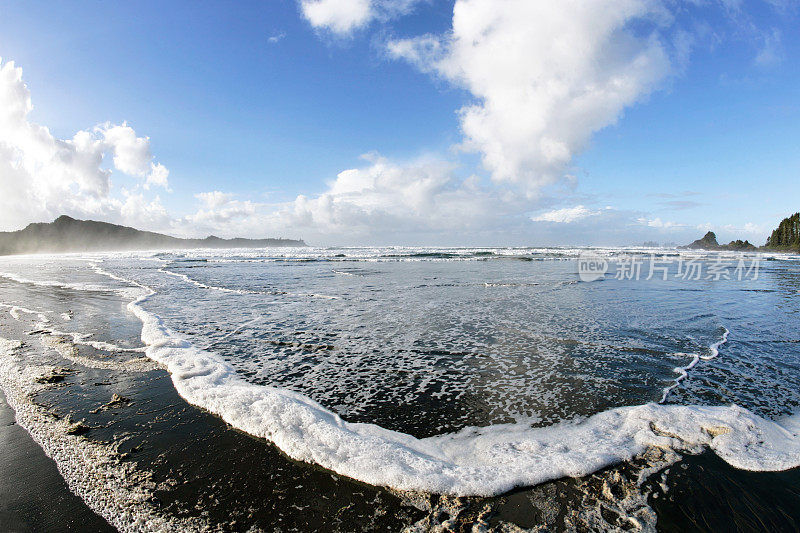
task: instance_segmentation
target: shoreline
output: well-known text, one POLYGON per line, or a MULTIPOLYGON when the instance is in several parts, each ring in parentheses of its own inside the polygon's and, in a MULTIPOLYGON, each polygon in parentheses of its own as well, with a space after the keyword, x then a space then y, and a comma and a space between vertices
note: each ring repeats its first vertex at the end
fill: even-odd
POLYGON ((28 432, 16 423, 15 413, 6 400, 4 392, 0 388, 0 528, 7 531, 23 532, 44 530, 52 532, 81 530, 107 533, 117 531, 108 522, 91 510, 86 503, 70 491, 68 485, 59 472, 55 463, 33 439, 28 432))
MULTIPOLYGON (((91 368, 92 360, 110 362, 121 357, 87 346, 76 346, 81 358, 65 359, 56 351, 34 345, 41 334, 28 335, 4 313, 4 337, 13 332, 25 341, 23 360, 40 359, 25 369, 35 387, 23 400, 32 415, 27 418, 28 441, 44 457, 48 447, 57 454, 56 461, 65 463, 68 488, 83 497, 87 505, 121 530, 203 530, 216 527, 231 531, 300 527, 309 531, 329 529, 331 522, 346 530, 349 523, 357 523, 374 530, 395 531, 410 526, 426 514, 393 491, 356 482, 309 464, 292 462, 273 445, 227 426, 221 419, 189 404, 178 395, 167 372, 161 368, 141 372, 99 364, 91 368), (104 450, 105 459, 90 458, 120 473, 126 472, 125 486, 101 486, 118 481, 117 475, 89 468, 83 461, 83 450, 104 450), (52 383, 37 383, 54 368, 67 369, 62 380, 52 383), (88 430, 78 435, 68 435, 70 423, 80 421, 88 430), (37 417, 54 421, 53 427, 29 423, 37 417), (129 401, 110 406, 114 393, 129 401), (126 510, 131 497, 140 509, 126 510), (63 452, 68 446, 77 461, 72 461, 63 452), (59 441, 55 446, 46 444, 53 438, 59 441), (45 451, 35 441, 45 444, 45 451)), ((3 381, 3 389, 24 390, 24 383, 16 384, 3 381)), ((34 504, 36 495, 19 494, 28 506, 34 504)), ((62 337, 57 341, 70 346, 70 340, 62 337)))

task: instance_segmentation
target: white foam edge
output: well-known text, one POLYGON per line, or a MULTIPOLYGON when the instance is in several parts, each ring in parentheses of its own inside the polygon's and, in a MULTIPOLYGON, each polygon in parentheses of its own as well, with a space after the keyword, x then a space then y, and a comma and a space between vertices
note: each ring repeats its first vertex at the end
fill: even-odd
POLYGON ((20 306, 12 304, 0 303, 0 308, 4 308, 9 310, 9 313, 14 320, 19 321, 21 320, 21 314, 26 314, 37 315, 41 323, 45 323, 49 322, 47 318, 43 313, 20 306))
MULTIPOLYGON (((17 321, 21 321, 21 314, 25 314, 36 315, 39 320, 35 327, 44 330, 50 335, 71 337, 74 344, 89 346, 99 350, 114 352, 145 352, 145 347, 126 348, 104 341, 89 340, 92 334, 84 334, 76 332, 66 332, 50 328, 47 326, 50 322, 44 313, 8 303, 0 302, 0 308, 4 308, 9 309, 9 314, 17 321)), ((70 321, 71 317, 66 313, 62 313, 62 318, 66 315, 70 321)))
POLYGON ((66 332, 55 329, 44 328, 44 331, 50 335, 57 336, 66 336, 72 339, 73 344, 89 346, 98 350, 110 352, 145 352, 147 347, 140 347, 128 348, 119 346, 115 344, 103 341, 89 340, 92 334, 86 334, 75 332, 66 332))
POLYGON ((683 367, 677 367, 672 370, 679 375, 674 380, 672 384, 662 390, 662 397, 659 402, 660 404, 664 403, 672 390, 679 386, 680 382, 687 378, 689 371, 693 369, 701 360, 708 361, 714 359, 719 356, 719 348, 726 343, 730 332, 727 328, 723 327, 724 331, 721 339, 709 346, 709 350, 710 354, 705 356, 694 353, 686 353, 680 352, 672 355, 679 356, 692 357, 691 363, 683 367))
MULTIPOLYGON (((72 283, 49 280, 34 280, 26 278, 15 273, 7 272, 0 272, 0 277, 22 284, 32 285, 42 287, 56 287, 69 290, 82 291, 104 292, 113 291, 123 297, 130 298, 134 296, 125 288, 112 288, 86 283, 72 283)), ((90 261, 90 265, 95 264, 90 261)))
MULTIPOLYGON (((167 270, 166 266, 159 269, 159 272, 179 278, 188 283, 203 289, 215 290, 221 292, 245 295, 274 295, 274 292, 266 291, 257 291, 241 289, 233 289, 214 285, 210 285, 196 280, 185 274, 167 270)), ((310 293, 303 294, 283 293, 289 296, 308 296, 313 298, 332 299, 339 299, 339 297, 334 296, 310 293)), ((97 271, 97 264, 92 267, 97 271)))
POLYGON ((800 440, 796 425, 786 426, 760 417, 739 406, 686 406, 649 404, 611 409, 578 422, 566 422, 538 429, 519 423, 466 429, 459 432, 421 439, 372 424, 347 422, 308 397, 292 391, 248 383, 216 353, 199 349, 170 329, 157 317, 142 306, 155 292, 139 283, 106 273, 114 278, 143 288, 143 294, 127 306, 143 323, 142 340, 147 347, 146 355, 167 368, 177 392, 191 404, 215 413, 231 426, 271 442, 294 460, 314 463, 342 475, 373 485, 410 491, 485 496, 500 494, 520 486, 530 486, 562 477, 578 477, 630 459, 652 446, 691 453, 707 446, 733 467, 755 471, 778 471, 800 466, 800 440))
POLYGON ((222 287, 209 285, 195 280, 187 275, 186 274, 174 272, 166 269, 166 267, 163 267, 158 270, 165 274, 180 278, 181 279, 188 283, 204 289, 216 290, 222 292, 241 294, 256 294, 254 291, 248 291, 238 290, 222 287))
POLYGON ((113 460, 114 449, 76 435, 68 435, 69 421, 55 418, 30 398, 47 386, 36 381, 53 368, 32 364, 25 360, 16 360, 13 354, 23 346, 19 341, 0 338, 0 385, 19 425, 27 431, 48 457, 53 459, 59 472, 72 492, 78 496, 93 510, 122 532, 206 531, 209 526, 202 518, 178 518, 162 514, 152 503, 153 488, 145 476, 138 475, 134 463, 121 463, 113 460))

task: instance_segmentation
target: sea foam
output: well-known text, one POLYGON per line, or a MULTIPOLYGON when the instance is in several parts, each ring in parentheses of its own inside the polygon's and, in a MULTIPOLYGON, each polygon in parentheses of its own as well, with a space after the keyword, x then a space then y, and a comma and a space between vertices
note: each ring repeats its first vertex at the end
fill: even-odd
POLYGON ((143 323, 142 336, 147 356, 166 367, 179 394, 192 404, 215 413, 235 428, 270 441, 295 460, 315 463, 330 470, 367 483, 411 491, 488 496, 566 476, 581 476, 629 459, 652 447, 691 452, 707 447, 736 468, 771 472, 800 466, 800 424, 795 416, 779 422, 764 419, 737 405, 709 407, 648 404, 611 409, 581 420, 536 429, 522 423, 463 429, 455 433, 421 439, 372 424, 348 422, 306 396, 287 390, 247 383, 217 353, 199 349, 167 327, 160 318, 144 309, 143 304, 156 292, 135 281, 125 279, 94 266, 97 272, 138 287, 142 294, 127 306, 143 323))

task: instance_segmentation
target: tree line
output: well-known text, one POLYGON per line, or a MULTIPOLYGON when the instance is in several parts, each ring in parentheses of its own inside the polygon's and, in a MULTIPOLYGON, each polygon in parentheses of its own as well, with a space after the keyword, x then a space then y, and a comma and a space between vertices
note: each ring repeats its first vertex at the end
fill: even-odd
POLYGON ((766 247, 771 248, 787 248, 800 249, 800 212, 792 215, 781 221, 778 227, 772 232, 771 236, 767 239, 766 247))

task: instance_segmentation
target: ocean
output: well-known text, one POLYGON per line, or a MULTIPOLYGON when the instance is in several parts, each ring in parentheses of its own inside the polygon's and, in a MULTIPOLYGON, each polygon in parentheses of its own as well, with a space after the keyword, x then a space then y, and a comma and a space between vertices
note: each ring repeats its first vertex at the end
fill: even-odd
MULTIPOLYGON (((753 494, 766 494, 752 509, 762 524, 789 531, 798 525, 800 444, 800 260, 797 256, 639 248, 280 248, 0 257, 1 385, 21 424, 55 462, 72 492, 117 529, 327 530, 508 528, 675 530, 704 526, 682 499, 697 477, 720 479, 717 494, 698 497, 730 503, 742 475, 753 475, 753 494), (599 277, 580 270, 587 260, 602 267, 599 277)), ((747 519, 710 505, 705 527, 732 525, 748 530, 747 519)))

